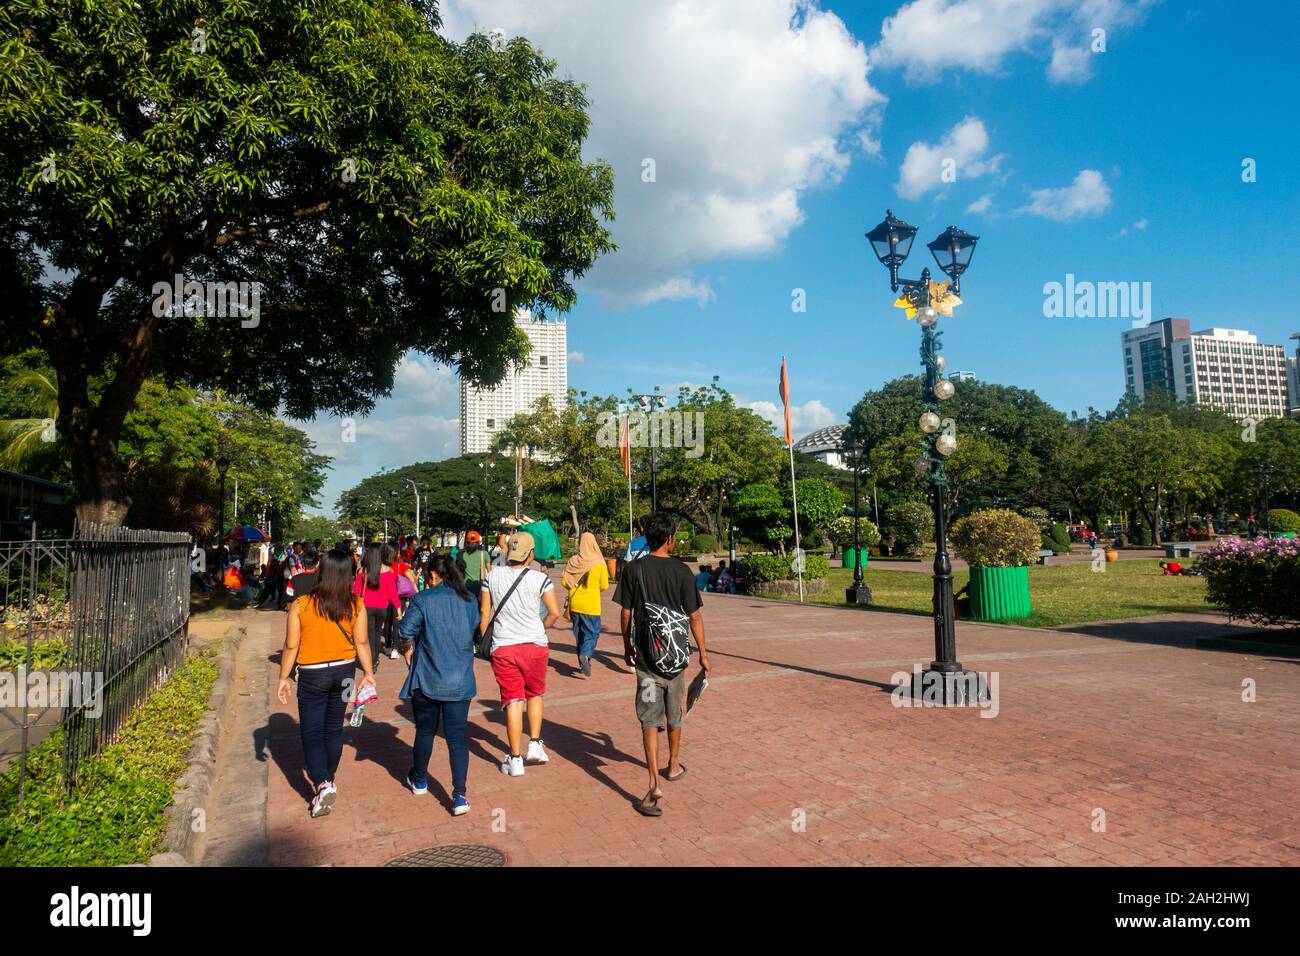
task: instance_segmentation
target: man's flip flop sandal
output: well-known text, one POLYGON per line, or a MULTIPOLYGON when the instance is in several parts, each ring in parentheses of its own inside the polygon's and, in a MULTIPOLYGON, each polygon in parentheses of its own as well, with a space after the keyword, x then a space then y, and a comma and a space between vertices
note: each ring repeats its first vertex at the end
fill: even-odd
POLYGON ((657 806, 658 798, 654 796, 654 791, 650 791, 646 797, 634 804, 636 811, 642 815, 650 817, 658 817, 662 815, 662 810, 657 806), (646 800, 652 801, 647 805, 646 800))
POLYGON ((678 780, 685 776, 688 768, 684 765, 680 765, 680 772, 675 775, 672 775, 665 773, 665 779, 671 782, 678 780))

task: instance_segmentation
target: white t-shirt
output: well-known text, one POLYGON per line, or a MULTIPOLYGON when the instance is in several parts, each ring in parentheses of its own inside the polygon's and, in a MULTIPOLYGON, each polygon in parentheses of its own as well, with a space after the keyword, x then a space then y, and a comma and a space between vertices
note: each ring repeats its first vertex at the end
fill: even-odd
POLYGON ((548 640, 541 611, 543 594, 555 588, 546 573, 533 568, 507 567, 492 567, 486 578, 486 584, 491 596, 491 614, 496 614, 493 626, 493 647, 532 643, 547 646, 548 640), (502 601, 520 573, 526 575, 503 606, 502 601))

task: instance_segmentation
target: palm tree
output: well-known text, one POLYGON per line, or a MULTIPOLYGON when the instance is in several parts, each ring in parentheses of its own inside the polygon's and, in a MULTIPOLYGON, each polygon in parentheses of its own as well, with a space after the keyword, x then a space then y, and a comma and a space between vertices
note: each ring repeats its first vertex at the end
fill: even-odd
POLYGON ((0 419, 0 466, 20 470, 28 466, 48 450, 55 439, 55 423, 58 413, 58 393, 56 384, 43 372, 32 369, 23 369, 11 373, 6 382, 6 392, 26 394, 32 401, 32 405, 42 417, 0 419))

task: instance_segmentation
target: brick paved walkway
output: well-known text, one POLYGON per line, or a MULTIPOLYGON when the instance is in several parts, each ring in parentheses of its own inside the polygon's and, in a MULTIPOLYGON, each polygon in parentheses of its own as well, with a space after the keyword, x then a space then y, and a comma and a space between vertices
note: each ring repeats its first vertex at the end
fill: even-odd
POLYGON ((615 614, 607 608, 595 674, 578 680, 571 635, 554 631, 544 734, 553 760, 517 779, 499 774, 505 731, 488 665, 477 663, 479 693, 471 713, 470 815, 453 819, 445 809, 449 779, 443 742, 434 746, 429 797, 416 797, 403 787, 413 729, 406 706, 393 707, 405 665, 389 661, 378 672, 381 697, 361 730, 346 729, 338 805, 329 817, 310 820, 294 706, 283 708, 271 698, 283 619, 277 614, 249 615, 249 635, 267 672, 249 686, 266 695, 270 720, 229 759, 249 761, 269 738, 265 859, 273 865, 378 864, 405 852, 440 844, 477 843, 500 847, 513 865, 904 864, 1300 864, 1300 666, 1294 661, 1193 649, 1191 632, 1206 621, 1155 619, 1087 634, 958 623, 959 656, 970 667, 999 674, 998 716, 989 720, 974 710, 901 709, 891 705, 891 675, 932 657, 931 622, 924 617, 794 605, 707 594, 705 613, 715 677, 686 727, 683 757, 690 774, 663 786, 662 818, 642 819, 630 806, 644 788, 630 677, 621 664, 615 614), (1258 700, 1242 702, 1242 682, 1253 679, 1258 700))

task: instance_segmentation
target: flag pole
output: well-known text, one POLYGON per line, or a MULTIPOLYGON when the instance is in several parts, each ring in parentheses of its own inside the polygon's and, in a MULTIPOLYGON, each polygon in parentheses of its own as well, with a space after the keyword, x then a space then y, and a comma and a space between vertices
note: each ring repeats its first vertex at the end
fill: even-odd
MULTIPOLYGON (((792 487, 792 498, 794 518, 795 546, 797 553, 800 549, 800 536, 798 518, 797 491, 793 454, 793 443, 788 446, 789 452, 790 468, 792 487)), ((803 562, 796 562, 796 568, 798 577, 800 602, 804 603, 803 562)))

